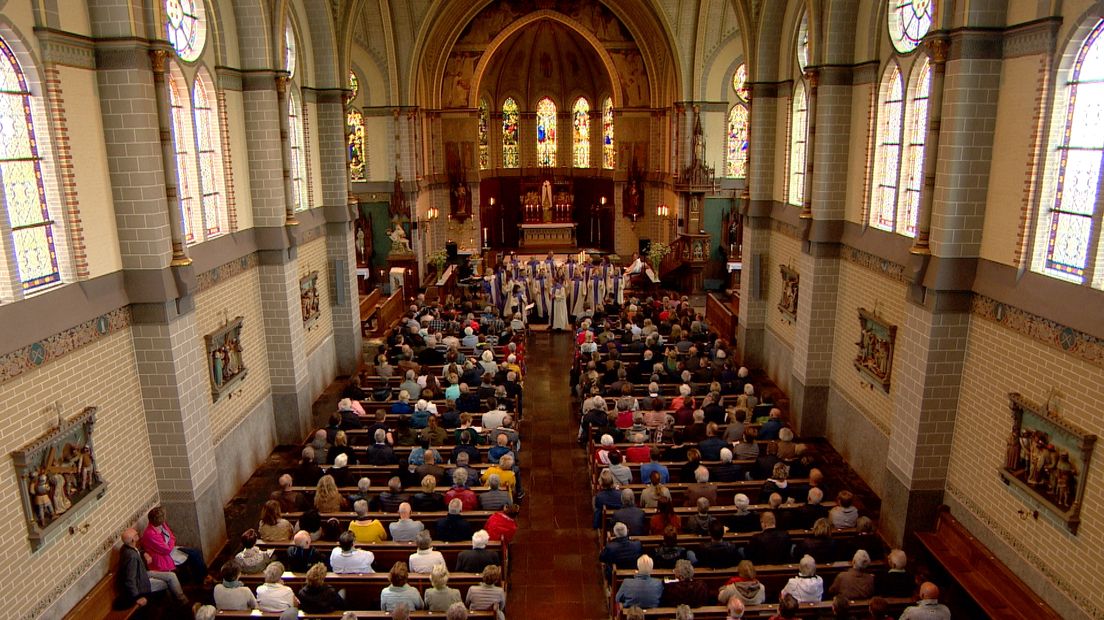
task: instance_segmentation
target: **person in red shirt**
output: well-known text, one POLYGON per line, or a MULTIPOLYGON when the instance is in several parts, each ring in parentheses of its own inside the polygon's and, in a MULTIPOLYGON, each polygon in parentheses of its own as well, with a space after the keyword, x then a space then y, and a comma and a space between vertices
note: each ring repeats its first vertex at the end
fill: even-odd
POLYGON ((500 511, 495 513, 489 517, 484 527, 492 541, 501 541, 507 545, 511 542, 517 530, 516 518, 520 508, 515 504, 508 504, 500 511))
POLYGON ((626 449, 626 460, 630 463, 648 463, 651 459, 651 451, 650 447, 644 444, 645 436, 643 433, 637 433, 632 437, 634 445, 626 449))
POLYGON ((472 490, 467 488, 468 474, 468 469, 456 468, 452 475, 454 485, 445 495, 444 501, 446 505, 453 499, 459 499, 462 504, 462 510, 467 511, 478 509, 478 498, 472 490))

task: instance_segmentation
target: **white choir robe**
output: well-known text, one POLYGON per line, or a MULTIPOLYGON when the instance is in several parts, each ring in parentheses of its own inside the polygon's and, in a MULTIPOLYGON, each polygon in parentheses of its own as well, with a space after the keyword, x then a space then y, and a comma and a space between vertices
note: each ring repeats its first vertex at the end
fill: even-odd
POLYGON ((569 303, 570 313, 572 317, 577 317, 582 314, 586 298, 586 293, 587 283, 581 278, 577 278, 567 283, 568 289, 569 303))
POLYGON ((551 302, 549 286, 549 281, 543 277, 539 277, 534 280, 535 286, 534 285, 535 292, 530 298, 535 304, 534 311, 541 317, 546 319, 550 316, 551 308, 551 302))
POLYGON ((539 278, 533 277, 528 279, 528 285, 526 289, 526 294, 529 301, 535 302, 535 306, 533 309, 533 313, 539 316, 543 316, 540 301, 539 278))
POLYGON ((599 304, 603 303, 605 297, 606 291, 605 281, 602 277, 600 270, 595 270, 592 274, 587 286, 587 297, 592 309, 596 309, 599 304))
POLYGON ((566 330, 568 325, 567 294, 566 287, 560 284, 556 284, 553 288, 552 298, 553 297, 551 324, 551 328, 555 330, 566 330))
POLYGON ((623 277, 619 272, 615 272, 611 279, 611 288, 610 290, 615 302, 619 306, 624 306, 624 282, 623 277))
POLYGON ((489 303, 501 311, 502 305, 502 301, 500 291, 498 287, 498 279, 497 275, 489 275, 484 277, 483 290, 487 296, 489 303))

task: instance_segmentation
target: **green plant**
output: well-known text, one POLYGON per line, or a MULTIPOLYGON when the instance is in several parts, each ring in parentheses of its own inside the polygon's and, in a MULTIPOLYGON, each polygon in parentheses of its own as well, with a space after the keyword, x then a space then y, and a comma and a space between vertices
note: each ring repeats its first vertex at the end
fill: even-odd
POLYGON ((654 270, 658 272, 660 264, 667 255, 671 253, 672 249, 670 245, 662 242, 657 242, 653 241, 650 245, 646 253, 646 258, 652 266, 654 270))
POLYGON ((435 267, 438 274, 442 274, 448 261, 448 253, 443 249, 435 252, 428 257, 428 259, 435 267))

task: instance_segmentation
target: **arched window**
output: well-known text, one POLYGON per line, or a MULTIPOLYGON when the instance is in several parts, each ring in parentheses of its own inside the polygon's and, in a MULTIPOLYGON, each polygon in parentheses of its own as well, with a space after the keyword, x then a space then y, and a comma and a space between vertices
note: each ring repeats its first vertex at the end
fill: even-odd
POLYGON ((894 231, 896 224, 896 211, 904 105, 904 90, 899 67, 893 62, 882 82, 879 97, 877 132, 875 142, 873 185, 871 194, 869 220, 870 225, 883 230, 894 231))
POLYGON ((742 104, 736 104, 731 109, 728 118, 727 150, 726 161, 726 176, 733 178, 746 178, 747 174, 748 123, 749 115, 747 107, 742 104))
POLYGON ((1104 152, 1104 122, 1100 113, 1104 106, 1104 21, 1099 21, 1079 46, 1057 94, 1046 165, 1046 174, 1037 224, 1032 269, 1047 275, 1081 284, 1088 283, 1097 288, 1104 288, 1104 254, 1101 250, 1100 235, 1102 211, 1100 185, 1104 152))
POLYGON ((903 156, 902 178, 897 217, 897 231, 908 236, 916 236, 920 201, 923 184, 923 163, 925 155, 925 142, 927 137, 929 108, 928 101, 930 93, 931 71, 930 64, 926 58, 912 71, 914 76, 906 130, 906 151, 903 156))
POLYGON ((478 124, 479 156, 479 165, 481 170, 489 169, 489 137, 488 133, 489 123, 489 108, 486 98, 481 98, 479 103, 478 124))
POLYGON ((289 77, 287 88, 288 137, 290 154, 291 177, 294 205, 294 211, 302 211, 310 208, 307 184, 306 150, 302 100, 296 80, 297 60, 297 50, 294 32, 289 20, 285 27, 285 68, 289 77))
POLYGON ((590 166, 590 132, 589 103, 585 97, 579 97, 575 102, 573 108, 573 166, 581 168, 586 168, 590 166))
POLYGON ((804 197, 806 157, 807 123, 808 105, 806 91, 803 83, 800 79, 795 81, 791 110, 791 128, 790 141, 788 202, 793 205, 802 206, 804 197))
MULTIPOLYGON (((50 215, 43 183, 42 162, 35 130, 30 89, 13 51, 4 40, 0 38, 0 197, 6 209, 14 252, 5 249, 4 256, 15 255, 15 268, 24 293, 60 281, 60 271, 55 245, 55 225, 50 215)), ((7 245, 8 240, 0 240, 0 244, 7 245)))
POLYGON ((555 103, 550 98, 546 97, 538 101, 536 112, 537 130, 537 162, 539 166, 548 167, 555 166, 557 149, 557 134, 556 127, 557 119, 555 103))
POLYGON ((614 141, 614 130, 613 103, 611 98, 606 98, 603 107, 603 169, 615 169, 616 159, 614 141))
POLYGON ((809 63, 809 46, 808 23, 808 14, 804 13, 799 24, 798 36, 796 44, 796 53, 798 65, 803 73, 809 63))
POLYGON ((185 79, 179 68, 174 63, 167 73, 166 71, 177 173, 177 193, 182 215, 186 243, 191 244, 203 241, 203 224, 199 201, 195 154, 193 150, 194 136, 192 121, 191 104, 185 79))
POLYGON ((354 182, 362 182, 366 180, 366 150, 364 117, 358 106, 356 101, 359 90, 359 82, 354 72, 349 71, 349 80, 351 95, 346 113, 347 152, 350 180, 354 182))
POLYGON ((506 99, 502 106, 502 168, 518 168, 520 164, 519 159, 519 110, 516 102, 512 97, 506 99))
POLYGON ((733 76, 733 89, 741 101, 746 102, 750 100, 750 91, 747 84, 747 64, 741 63, 737 68, 733 76))
POLYGON ((228 216, 225 198, 225 186, 221 138, 213 83, 209 74, 205 68, 198 71, 192 95, 193 111, 199 169, 200 193, 202 206, 203 228, 207 239, 213 238, 228 231, 228 216))
POLYGON ((197 60, 202 53, 206 39, 206 27, 203 0, 165 0, 166 30, 167 39, 182 60, 189 62, 197 60))
POLYGON ((887 16, 887 24, 891 40, 895 49, 901 53, 908 53, 916 49, 931 27, 933 20, 933 8, 936 3, 932 0, 891 0, 887 16))

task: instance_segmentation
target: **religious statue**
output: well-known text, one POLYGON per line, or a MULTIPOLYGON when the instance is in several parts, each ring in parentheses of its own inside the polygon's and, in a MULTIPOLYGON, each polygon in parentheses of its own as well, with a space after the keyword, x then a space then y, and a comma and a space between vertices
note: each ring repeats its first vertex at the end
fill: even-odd
POLYGON ((388 235, 392 243, 391 254, 410 254, 412 251, 404 229, 400 223, 396 223, 391 231, 388 235))
POLYGON ((409 210, 404 192, 402 187, 403 179, 401 174, 396 167, 396 174, 394 182, 394 186, 389 207, 389 213, 392 220, 400 220, 409 217, 409 210))
POLYGON ((466 182, 460 181, 454 185, 451 198, 452 217, 461 223, 471 216, 471 196, 466 182))
POLYGON ((52 503, 51 494, 51 487, 47 475, 41 471, 31 479, 30 486, 31 493, 33 500, 33 505, 36 519, 41 527, 45 527, 54 518, 55 514, 52 503))
POLYGON ((541 190, 541 198, 542 222, 547 223, 552 222, 552 215, 551 211, 552 207, 552 192, 551 181, 545 180, 542 185, 541 190))
POLYGON ((60 515, 66 512, 72 506, 68 496, 67 482, 64 475, 60 473, 54 473, 51 477, 51 481, 53 488, 52 502, 53 510, 55 515, 60 515))
POLYGON ((243 316, 228 321, 214 332, 205 336, 206 347, 211 378, 213 402, 218 402, 223 396, 232 392, 240 381, 245 378, 246 372, 242 356, 241 329, 243 316))

